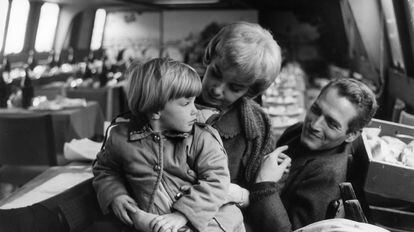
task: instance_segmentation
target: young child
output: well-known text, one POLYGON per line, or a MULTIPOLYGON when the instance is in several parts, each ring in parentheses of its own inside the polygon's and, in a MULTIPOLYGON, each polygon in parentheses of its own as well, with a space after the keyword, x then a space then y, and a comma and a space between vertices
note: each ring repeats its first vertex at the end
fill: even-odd
POLYGON ((142 231, 176 231, 183 229, 194 231, 244 231, 243 218, 239 209, 234 205, 225 203, 230 181, 227 159, 220 137, 215 129, 207 125, 196 122, 198 112, 194 104, 195 97, 200 94, 202 86, 199 76, 190 66, 170 59, 156 58, 144 64, 133 63, 126 73, 129 81, 128 102, 133 116, 128 122, 120 122, 111 127, 103 148, 99 153, 93 167, 94 178, 93 182, 101 208, 105 214, 111 210, 123 222, 134 225, 135 229, 142 231))

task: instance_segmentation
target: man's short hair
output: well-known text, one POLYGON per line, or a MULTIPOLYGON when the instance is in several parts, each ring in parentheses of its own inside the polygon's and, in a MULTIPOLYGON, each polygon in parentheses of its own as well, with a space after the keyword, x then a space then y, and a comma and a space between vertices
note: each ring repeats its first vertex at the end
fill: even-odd
POLYGON ((321 90, 320 95, 324 94, 328 89, 334 88, 338 90, 338 95, 344 97, 352 103, 356 108, 357 112, 357 116, 350 121, 348 125, 348 132, 354 132, 360 130, 370 122, 372 118, 375 114, 378 107, 375 95, 371 89, 366 85, 358 80, 347 78, 343 78, 334 80, 329 83, 321 90))
POLYGON ((168 58, 155 58, 143 64, 138 61, 133 61, 126 71, 125 74, 129 81, 128 84, 128 105, 133 114, 140 115, 154 113, 163 109, 168 101, 183 97, 190 97, 197 96, 201 93, 202 87, 200 77, 194 69, 188 65, 168 58))
POLYGON ((280 47, 274 39, 271 33, 257 24, 245 22, 235 22, 225 26, 212 38, 207 46, 203 60, 205 65, 209 65, 213 59, 218 59, 221 65, 229 67, 234 67, 240 75, 240 81, 250 84, 247 96, 252 97, 259 95, 268 88, 279 74, 282 60, 280 47))

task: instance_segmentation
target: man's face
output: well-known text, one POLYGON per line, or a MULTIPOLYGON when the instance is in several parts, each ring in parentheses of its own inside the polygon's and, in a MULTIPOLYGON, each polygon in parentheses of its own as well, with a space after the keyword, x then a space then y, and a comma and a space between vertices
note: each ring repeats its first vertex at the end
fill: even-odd
POLYGON ((324 94, 320 95, 308 111, 305 119, 301 136, 301 142, 311 150, 322 150, 332 148, 341 144, 344 142, 352 142, 357 136, 358 132, 347 133, 349 123, 353 118, 357 116, 357 111, 354 105, 344 97, 338 95, 336 88, 328 88, 324 94))
POLYGON ((195 97, 185 98, 187 97, 183 97, 174 100, 168 101, 163 110, 159 111, 160 117, 160 124, 161 130, 172 130, 182 132, 190 132, 195 122, 196 122, 197 110, 194 104, 195 97))
POLYGON ((220 109, 226 109, 230 106, 240 98, 246 94, 249 86, 243 82, 243 77, 233 68, 229 66, 225 66, 216 58, 208 65, 202 82, 203 86, 201 97, 206 104, 213 107, 220 109))

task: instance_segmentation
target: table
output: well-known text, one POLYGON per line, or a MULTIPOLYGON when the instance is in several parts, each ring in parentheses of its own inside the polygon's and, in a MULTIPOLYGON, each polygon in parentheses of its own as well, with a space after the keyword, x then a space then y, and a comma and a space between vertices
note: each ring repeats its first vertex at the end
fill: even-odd
POLYGON ((125 94, 122 85, 118 85, 114 86, 109 86, 97 88, 83 87, 73 88, 69 88, 52 86, 48 87, 48 86, 39 87, 35 88, 35 96, 46 96, 50 100, 55 99, 57 95, 61 95, 65 96, 69 98, 82 98, 88 101, 96 101, 100 106, 105 116, 105 121, 111 121, 113 117, 117 116, 119 114, 128 110, 125 94))
POLYGON ((56 166, 48 169, 25 184, 8 197, 0 201, 0 209, 6 209, 27 206, 44 200, 64 191, 77 184, 87 180, 93 177, 90 165, 71 165, 69 166, 56 166))
MULTIPOLYGON (((37 78, 32 78, 32 84, 35 86, 40 86, 48 84, 54 82, 59 81, 64 82, 70 77, 74 75, 72 72, 62 72, 57 74, 51 75, 46 75, 36 79, 37 78)), ((13 79, 12 83, 17 86, 20 86, 21 78, 15 78, 17 79, 13 79)))
POLYGON ((127 107, 126 98, 123 88, 120 84, 115 86, 109 86, 97 88, 69 88, 65 90, 66 94, 66 97, 71 98, 83 98, 89 101, 97 101, 101 107, 103 112, 105 116, 105 120, 110 121, 116 116, 125 111, 127 111, 127 107))
POLYGON ((79 107, 56 110, 45 110, 39 111, 16 108, 0 109, 0 114, 14 114, 19 113, 26 114, 49 113, 53 116, 52 117, 55 139, 55 144, 56 152, 61 153, 63 152, 63 146, 65 142, 69 142, 73 139, 92 138, 96 136, 102 137, 104 133, 103 129, 104 121, 104 117, 100 106, 95 102, 87 102, 86 107, 79 107))

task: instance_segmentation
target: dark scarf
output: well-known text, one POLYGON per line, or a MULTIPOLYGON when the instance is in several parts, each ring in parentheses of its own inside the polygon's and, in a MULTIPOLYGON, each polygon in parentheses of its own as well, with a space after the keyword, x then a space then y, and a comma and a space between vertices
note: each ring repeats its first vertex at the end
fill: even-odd
POLYGON ((250 99, 243 97, 234 104, 234 107, 215 120, 214 127, 218 130, 221 137, 224 138, 232 138, 241 132, 244 134, 247 141, 247 154, 243 154, 243 156, 248 155, 246 169, 244 174, 246 181, 249 185, 253 184, 257 174, 258 169, 261 163, 262 156, 266 155, 275 149, 275 140, 271 132, 271 123, 269 118, 267 115, 257 103, 250 99), (234 119, 238 117, 238 121, 234 119))

